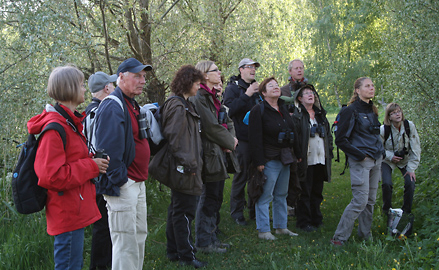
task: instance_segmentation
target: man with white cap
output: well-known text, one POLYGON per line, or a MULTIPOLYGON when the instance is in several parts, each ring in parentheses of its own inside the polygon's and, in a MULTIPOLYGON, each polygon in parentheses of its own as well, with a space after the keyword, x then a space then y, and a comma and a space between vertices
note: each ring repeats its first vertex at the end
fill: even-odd
MULTIPOLYGON (((247 222, 244 217, 243 211, 246 204, 245 195, 245 187, 247 183, 248 173, 247 173, 250 162, 248 147, 248 126, 242 122, 247 112, 251 110, 255 105, 262 101, 258 93, 259 84, 255 80, 255 74, 257 69, 261 64, 248 58, 244 58, 239 62, 238 69, 240 74, 236 76, 232 76, 229 81, 224 93, 224 103, 229 109, 228 113, 234 123, 237 138, 239 142, 236 148, 237 157, 240 165, 241 173, 235 173, 232 184, 230 204, 231 210, 231 217, 238 225, 245 226, 247 222)), ((250 207, 250 218, 254 218, 254 207, 250 207)), ((249 201, 249 205, 253 204, 249 201)))
POLYGON ((134 98, 142 93, 145 83, 146 72, 153 68, 149 65, 145 65, 133 58, 129 58, 120 64, 117 71, 118 76, 116 89, 109 95, 113 97, 102 101, 97 111, 95 123, 96 129, 96 149, 103 149, 110 158, 109 166, 106 174, 101 176, 96 184, 97 192, 103 194, 107 204, 109 227, 113 247, 112 270, 139 270, 143 268, 143 264, 147 231, 147 214, 145 186, 144 182, 148 177, 148 167, 150 156, 150 151, 148 140, 140 136, 138 119, 140 108, 134 98))
MULTIPOLYGON (((104 199, 102 194, 96 193, 96 202, 99 210, 102 216, 102 218, 93 224, 92 235, 92 241, 90 259, 90 270, 101 269, 111 269, 112 251, 112 246, 109 229, 106 202, 104 199)), ((94 112, 104 98, 114 91, 115 88, 113 83, 118 79, 116 74, 110 76, 103 72, 99 71, 89 76, 88 83, 89 89, 92 94, 92 100, 85 110, 87 117, 90 113, 94 112)), ((90 121, 90 117, 84 119, 84 121, 90 121)), ((84 122, 84 127, 88 127, 87 123, 84 122)), ((92 138, 86 138, 90 140, 92 138)), ((85 130, 86 134, 87 130, 85 130)))

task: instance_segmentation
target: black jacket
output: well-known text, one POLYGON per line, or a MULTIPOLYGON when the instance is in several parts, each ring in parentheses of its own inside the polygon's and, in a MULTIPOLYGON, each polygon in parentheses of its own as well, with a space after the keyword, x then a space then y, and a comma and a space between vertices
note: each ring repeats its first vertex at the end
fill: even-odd
POLYGON ((372 107, 373 105, 371 100, 368 104, 359 99, 354 102, 340 111, 340 118, 338 122, 335 141, 336 145, 350 157, 357 161, 361 161, 365 159, 366 156, 370 156, 371 158, 378 159, 384 155, 384 148, 380 138, 380 123, 377 116, 373 111, 372 107))
POLYGON ((243 120, 247 112, 249 111, 257 104, 261 101, 259 94, 255 93, 252 97, 247 96, 245 93, 250 84, 248 84, 239 76, 232 76, 229 81, 224 93, 224 105, 229 108, 228 114, 232 119, 234 123, 237 140, 248 141, 248 126, 243 123, 243 120))
POLYGON ((250 155, 255 166, 265 165, 266 162, 270 160, 280 160, 281 149, 286 148, 293 148, 295 157, 298 159, 302 158, 302 154, 299 146, 299 142, 295 126, 289 113, 282 100, 278 101, 280 113, 272 107, 265 101, 260 105, 256 105, 251 111, 249 119, 249 143, 250 155), (287 139, 280 142, 278 140, 280 132, 294 132, 294 138, 293 142, 287 139), (262 111, 261 106, 265 106, 262 111))

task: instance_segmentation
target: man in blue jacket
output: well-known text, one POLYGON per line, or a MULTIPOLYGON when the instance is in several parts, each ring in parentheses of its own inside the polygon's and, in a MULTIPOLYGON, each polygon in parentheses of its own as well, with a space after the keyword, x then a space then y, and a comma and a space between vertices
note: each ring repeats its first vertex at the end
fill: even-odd
POLYGON ((116 90, 109 96, 115 96, 102 101, 96 115, 96 148, 104 150, 110 158, 110 163, 106 175, 102 176, 97 184, 97 192, 104 194, 107 204, 110 233, 113 247, 112 270, 139 270, 143 268, 144 251, 147 234, 146 205, 146 197, 144 181, 148 178, 148 165, 150 157, 150 149, 147 139, 140 136, 138 120, 140 109, 134 97, 142 93, 145 83, 145 73, 153 68, 149 65, 145 65, 133 58, 124 61, 118 68, 117 73, 118 77, 116 90))
MULTIPOLYGON (((232 183, 230 204, 231 206, 231 216, 238 225, 245 226, 247 222, 244 217, 243 210, 246 204, 245 195, 245 187, 248 179, 248 175, 247 171, 250 163, 250 158, 248 146, 248 126, 242 122, 247 112, 251 110, 254 106, 262 100, 258 93, 259 84, 255 80, 255 74, 257 69, 261 64, 248 58, 243 58, 238 65, 239 75, 231 77, 225 90, 224 97, 224 103, 229 109, 228 113, 234 123, 237 138, 239 142, 236 148, 237 157, 241 168, 241 172, 235 174, 232 183)), ((250 218, 254 218, 254 207, 250 207, 250 218)))

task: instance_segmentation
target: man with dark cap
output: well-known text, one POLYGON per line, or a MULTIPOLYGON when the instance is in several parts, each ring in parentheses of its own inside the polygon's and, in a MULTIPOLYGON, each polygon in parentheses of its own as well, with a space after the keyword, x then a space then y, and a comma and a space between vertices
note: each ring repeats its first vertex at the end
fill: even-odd
MULTIPOLYGON (((102 216, 102 218, 93 224, 92 235, 92 239, 90 259, 90 270, 111 269, 112 253, 112 246, 109 229, 106 202, 104 199, 102 194, 96 193, 96 202, 99 210, 102 216)), ((87 116, 84 120, 84 127, 90 127, 86 122, 91 122, 95 112, 101 101, 104 98, 115 90, 113 83, 118 79, 116 74, 110 76, 103 72, 99 71, 89 77, 88 82, 89 89, 92 94, 92 100, 85 110, 87 116)), ((92 134, 87 134, 87 128, 84 131, 88 140, 91 140, 90 135, 92 134)))
POLYGON ((153 68, 149 65, 145 65, 134 58, 130 58, 121 63, 117 71, 118 78, 117 82, 118 86, 110 96, 115 96, 102 101, 96 114, 96 148, 104 150, 110 158, 109 166, 106 174, 101 176, 96 185, 97 193, 103 193, 107 204, 110 233, 113 246, 112 270, 140 270, 143 266, 145 243, 147 235, 147 214, 145 186, 144 182, 148 177, 148 167, 150 156, 150 149, 147 139, 140 136, 138 120, 140 108, 134 98, 142 93, 145 83, 145 73, 153 68))
MULTIPOLYGON (((251 110, 254 106, 262 100, 258 93, 259 84, 255 80, 256 69, 261 65, 259 63, 248 58, 244 58, 239 62, 238 69, 240 74, 236 76, 232 76, 229 81, 224 93, 224 104, 229 108, 228 112, 234 123, 235 127, 236 136, 239 142, 236 148, 237 157, 240 165, 241 171, 235 174, 232 183, 230 205, 231 209, 231 217, 237 224, 243 226, 247 225, 243 212, 246 203, 245 196, 245 188, 248 178, 248 169, 250 162, 250 158, 248 148, 248 126, 242 122, 247 112, 251 110)), ((254 207, 250 207, 250 218, 254 218, 254 207)), ((249 205, 253 204, 249 201, 249 205)))

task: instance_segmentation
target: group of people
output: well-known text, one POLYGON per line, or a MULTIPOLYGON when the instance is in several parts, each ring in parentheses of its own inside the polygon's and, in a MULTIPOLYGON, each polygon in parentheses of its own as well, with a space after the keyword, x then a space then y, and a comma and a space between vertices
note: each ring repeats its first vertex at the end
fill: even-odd
MULTIPOLYGON (((288 68, 291 76, 287 85, 280 88, 275 77, 266 78, 260 84, 255 80, 256 70, 261 64, 248 58, 242 59, 238 66, 239 75, 231 77, 223 94, 222 88, 223 78, 217 65, 211 61, 201 61, 194 66, 186 65, 179 69, 170 85, 171 95, 160 108, 160 126, 165 142, 151 159, 150 142, 140 131, 140 107, 134 98, 141 94, 146 82, 146 75, 153 67, 131 57, 120 64, 115 75, 98 72, 90 76, 88 84, 93 97, 83 115, 76 108, 85 101, 84 74, 74 66, 56 67, 49 76, 47 92, 56 102, 54 106, 48 104, 42 113, 31 118, 28 123, 29 134, 38 134, 51 122, 60 123, 66 131, 67 139, 65 147, 59 133, 50 130, 41 138, 36 157, 35 170, 39 178, 39 185, 49 190, 46 208, 47 232, 55 237, 54 246, 55 269, 81 269, 83 265, 84 228, 94 223, 90 269, 142 269, 147 235, 147 213, 145 185, 149 173, 172 189, 166 227, 166 253, 169 260, 199 268, 208 265, 195 256, 197 251, 208 253, 225 253, 230 244, 220 242, 218 235, 225 180, 234 172, 230 198, 230 216, 238 225, 247 226, 244 209, 249 208, 249 219, 255 219, 259 239, 275 240, 270 223, 277 235, 297 236, 287 228, 288 215, 296 214, 296 227, 305 232, 313 232, 323 225, 323 216, 320 210, 324 181, 330 182, 333 140, 326 114, 316 90, 304 76, 304 63, 297 59, 290 62, 288 68), (245 189, 252 171, 262 173, 264 177, 263 191, 255 201, 246 200, 245 189), (93 116, 93 139, 83 135, 83 122, 85 115, 93 116), (191 225, 195 218, 195 244, 193 240, 191 225)), ((366 239, 370 238, 373 210, 379 181, 382 171, 384 210, 391 209, 392 187, 391 172, 397 166, 405 177, 404 212, 411 212, 414 191, 415 171, 420 161, 420 143, 414 124, 405 120, 399 105, 392 103, 386 108, 385 125, 390 126, 390 141, 386 137, 387 129, 379 124, 377 110, 372 101, 375 89, 371 79, 363 77, 356 80, 350 105, 341 111, 335 138, 336 144, 347 154, 350 167, 353 199, 344 212, 331 243, 342 246, 352 232, 355 219, 359 219, 359 235, 366 239)))

